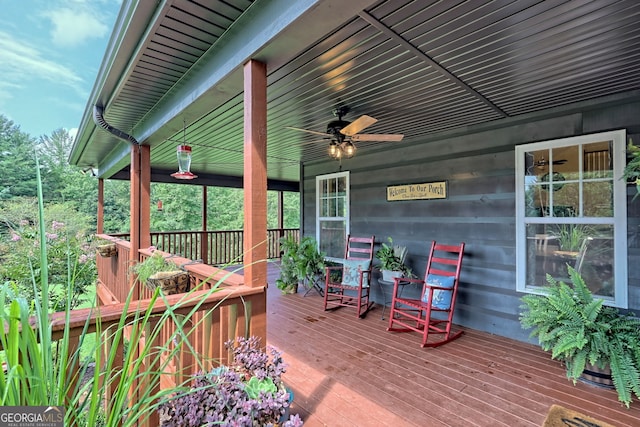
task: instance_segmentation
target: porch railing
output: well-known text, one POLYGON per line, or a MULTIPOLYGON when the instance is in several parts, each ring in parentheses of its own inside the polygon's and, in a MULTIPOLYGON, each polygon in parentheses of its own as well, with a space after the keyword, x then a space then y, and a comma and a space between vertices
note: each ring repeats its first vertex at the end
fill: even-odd
MULTIPOLYGON (((93 308, 75 310, 70 313, 68 336, 71 348, 76 348, 80 338, 87 330, 91 331, 98 330, 103 331, 100 342, 107 349, 114 345, 110 341, 114 334, 112 329, 117 327, 123 316, 127 319, 125 336, 154 336, 154 349, 166 348, 168 342, 178 346, 175 352, 168 349, 164 350, 170 357, 161 355, 157 357, 152 354, 143 359, 139 372, 162 372, 159 382, 149 385, 153 388, 147 391, 151 395, 155 395, 160 389, 175 388, 177 384, 182 384, 202 369, 207 370, 220 363, 228 363, 228 353, 224 346, 224 342, 246 334, 252 335, 251 328, 247 331, 248 318, 254 323, 264 322, 264 288, 238 286, 219 289, 212 293, 206 290, 192 292, 186 299, 184 294, 166 296, 166 300, 156 299, 152 305, 149 299, 140 300, 137 304, 128 305, 124 302, 93 308), (175 306, 180 303, 180 313, 192 313, 189 321, 182 328, 187 328, 189 345, 177 341, 173 338, 176 327, 174 323, 167 321, 159 325, 153 321, 142 330, 134 330, 141 327, 137 322, 132 321, 138 312, 150 311, 152 317, 160 316, 166 309, 167 305, 175 306), (148 330, 149 326, 159 328, 158 333, 148 330)), ((53 339, 59 340, 63 338, 66 319, 64 313, 56 313, 52 320, 53 339)), ((158 413, 154 411, 148 419, 142 420, 140 426, 156 426, 160 424, 158 413)), ((106 386, 104 402, 111 402, 112 386, 117 385, 116 381, 106 386)), ((111 371, 116 372, 126 371, 122 360, 116 360, 111 371)), ((135 381, 130 392, 141 393, 140 387, 135 381)), ((123 355, 123 343, 120 339, 117 354, 123 355)), ((138 381, 145 381, 146 376, 142 375, 138 381)), ((145 346, 142 338, 138 345, 145 346)), ((104 410, 111 410, 108 403, 104 410)), ((72 367, 77 373, 78 365, 72 367)), ((70 378, 76 377, 72 373, 70 378)), ((139 398, 133 395, 134 400, 139 398)))
MULTIPOLYGON (((190 293, 186 303, 184 294, 166 296, 166 303, 173 305, 180 302, 180 311, 186 313, 198 307, 188 320, 190 339, 190 345, 181 347, 162 379, 162 388, 172 388, 203 367, 194 362, 194 353, 201 360, 223 363, 228 359, 223 343, 238 336, 254 334, 266 338, 266 330, 262 330, 266 324, 266 296, 264 287, 246 287, 242 275, 182 257, 164 253, 190 274, 192 286, 198 286, 197 290, 190 293), (213 294, 208 289, 217 284, 218 288, 213 294)), ((136 310, 146 310, 149 306, 152 292, 145 286, 131 280, 129 276, 129 264, 130 242, 121 237, 98 235, 97 237, 116 243, 116 255, 109 257, 97 256, 98 281, 97 290, 101 303, 98 316, 93 311, 82 310, 74 311, 73 316, 79 320, 72 323, 79 325, 72 333, 79 337, 85 324, 79 319, 88 319, 89 323, 99 321, 103 330, 119 321, 123 311, 128 308, 124 303, 133 285, 132 296, 140 302, 131 305, 126 316, 133 316, 136 310)), ((163 324, 158 340, 165 345, 172 342, 176 326, 172 323, 163 324)), ((152 310, 159 313, 166 309, 165 301, 157 300, 152 310)), ((140 251, 141 260, 153 253, 146 248, 140 251)), ((150 419, 148 425, 158 425, 158 419, 150 419)), ((143 369, 156 369, 153 365, 143 369)))
MULTIPOLYGON (((151 244, 160 250, 194 260, 202 260, 204 264, 215 265, 241 264, 243 260, 243 230, 219 230, 215 231, 187 231, 151 232, 151 244)), ((280 238, 291 236, 299 240, 300 231, 296 228, 267 229, 267 258, 272 259, 280 258, 280 238)), ((128 239, 128 233, 118 233, 111 236, 128 239)))

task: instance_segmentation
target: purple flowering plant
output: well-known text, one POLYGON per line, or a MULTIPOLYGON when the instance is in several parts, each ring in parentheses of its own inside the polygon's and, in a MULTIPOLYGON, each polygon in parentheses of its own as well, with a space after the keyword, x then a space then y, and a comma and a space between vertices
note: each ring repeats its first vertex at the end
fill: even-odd
MULTIPOLYGON (((67 303, 67 295, 71 295, 71 308, 77 307, 87 299, 90 287, 94 284, 97 276, 95 262, 95 250, 86 226, 87 220, 79 214, 63 212, 61 207, 53 206, 46 211, 49 218, 45 222, 44 240, 47 250, 47 268, 50 291, 48 299, 50 310, 55 311, 63 310, 67 303), (50 217, 65 213, 65 218, 52 219, 50 217)), ((34 213, 29 204, 16 204, 2 207, 9 213, 0 216, 0 221, 4 222, 5 230, 0 235, 0 283, 7 285, 9 298, 23 297, 28 301, 34 300, 36 292, 40 292, 41 287, 40 278, 41 265, 40 246, 40 237, 37 218, 33 217, 34 213), (23 218, 16 218, 21 213, 23 218)))
POLYGON ((207 426, 216 425, 231 427, 273 426, 298 427, 304 425, 299 415, 288 415, 293 393, 284 386, 281 376, 285 371, 286 367, 279 351, 268 345, 265 351, 260 348, 260 338, 253 336, 247 339, 239 337, 224 344, 232 354, 232 362, 227 366, 223 365, 208 372, 196 375, 187 391, 177 393, 161 404, 159 409, 163 427, 184 426, 207 426))

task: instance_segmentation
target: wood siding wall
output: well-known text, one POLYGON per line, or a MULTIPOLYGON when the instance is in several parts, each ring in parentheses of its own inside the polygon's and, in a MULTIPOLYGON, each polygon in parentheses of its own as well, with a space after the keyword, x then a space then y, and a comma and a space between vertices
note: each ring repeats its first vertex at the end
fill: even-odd
MULTIPOLYGON (((351 233, 357 235, 376 235, 376 242, 386 241, 386 236, 393 236, 394 242, 408 246, 408 262, 418 275, 423 275, 430 240, 452 243, 466 242, 466 254, 463 264, 455 322, 461 325, 528 342, 528 332, 521 329, 518 319, 521 293, 515 291, 515 145, 615 129, 626 129, 636 143, 640 143, 640 102, 619 105, 590 105, 562 113, 557 111, 516 119, 506 119, 460 131, 453 131, 427 140, 398 145, 390 150, 368 149, 362 143, 356 156, 339 164, 333 161, 304 165, 302 234, 315 236, 315 177, 340 170, 350 170, 351 196, 351 233), (386 186, 435 181, 448 181, 448 198, 444 200, 425 200, 394 202, 386 202, 386 186)), ((640 200, 631 201, 636 189, 628 185, 629 308, 640 310, 640 234, 640 200)), ((382 302, 379 286, 374 281, 374 300, 382 302)))

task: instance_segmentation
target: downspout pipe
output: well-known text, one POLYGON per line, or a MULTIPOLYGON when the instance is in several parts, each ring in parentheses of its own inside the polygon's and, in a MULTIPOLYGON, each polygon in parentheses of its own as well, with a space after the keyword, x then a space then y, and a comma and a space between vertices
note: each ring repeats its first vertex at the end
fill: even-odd
POLYGON ((112 134, 118 138, 124 141, 134 145, 140 145, 138 141, 132 136, 114 127, 107 123, 103 116, 103 108, 96 105, 94 105, 93 112, 93 120, 96 125, 112 134))

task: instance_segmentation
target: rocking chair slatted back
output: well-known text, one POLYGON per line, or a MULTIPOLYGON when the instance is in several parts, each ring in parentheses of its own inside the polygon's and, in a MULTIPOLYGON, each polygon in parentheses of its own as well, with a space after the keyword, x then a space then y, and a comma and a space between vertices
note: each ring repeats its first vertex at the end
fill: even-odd
POLYGON ((465 244, 455 245, 448 245, 438 244, 433 240, 430 250, 425 272, 424 279, 402 278, 395 278, 388 331, 403 332, 419 332, 422 336, 422 347, 435 347, 446 343, 462 335, 462 330, 454 333, 451 330, 465 244), (410 298, 402 297, 399 291, 402 286, 411 283, 422 285, 422 291, 419 298, 410 298), (429 341, 429 336, 438 335, 441 339, 429 341), (434 318, 433 313, 443 313, 446 317, 441 315, 434 318))
POLYGON ((341 266, 326 267, 326 274, 324 294, 324 311, 344 307, 354 307, 358 317, 362 318, 374 304, 370 300, 370 286, 374 248, 375 236, 367 237, 356 237, 348 235, 345 247, 345 257, 341 266), (335 279, 337 272, 340 280, 335 279))
POLYGON ((347 236, 347 244, 345 248, 345 259, 350 260, 373 260, 373 244, 374 236, 370 237, 359 237, 347 236))

